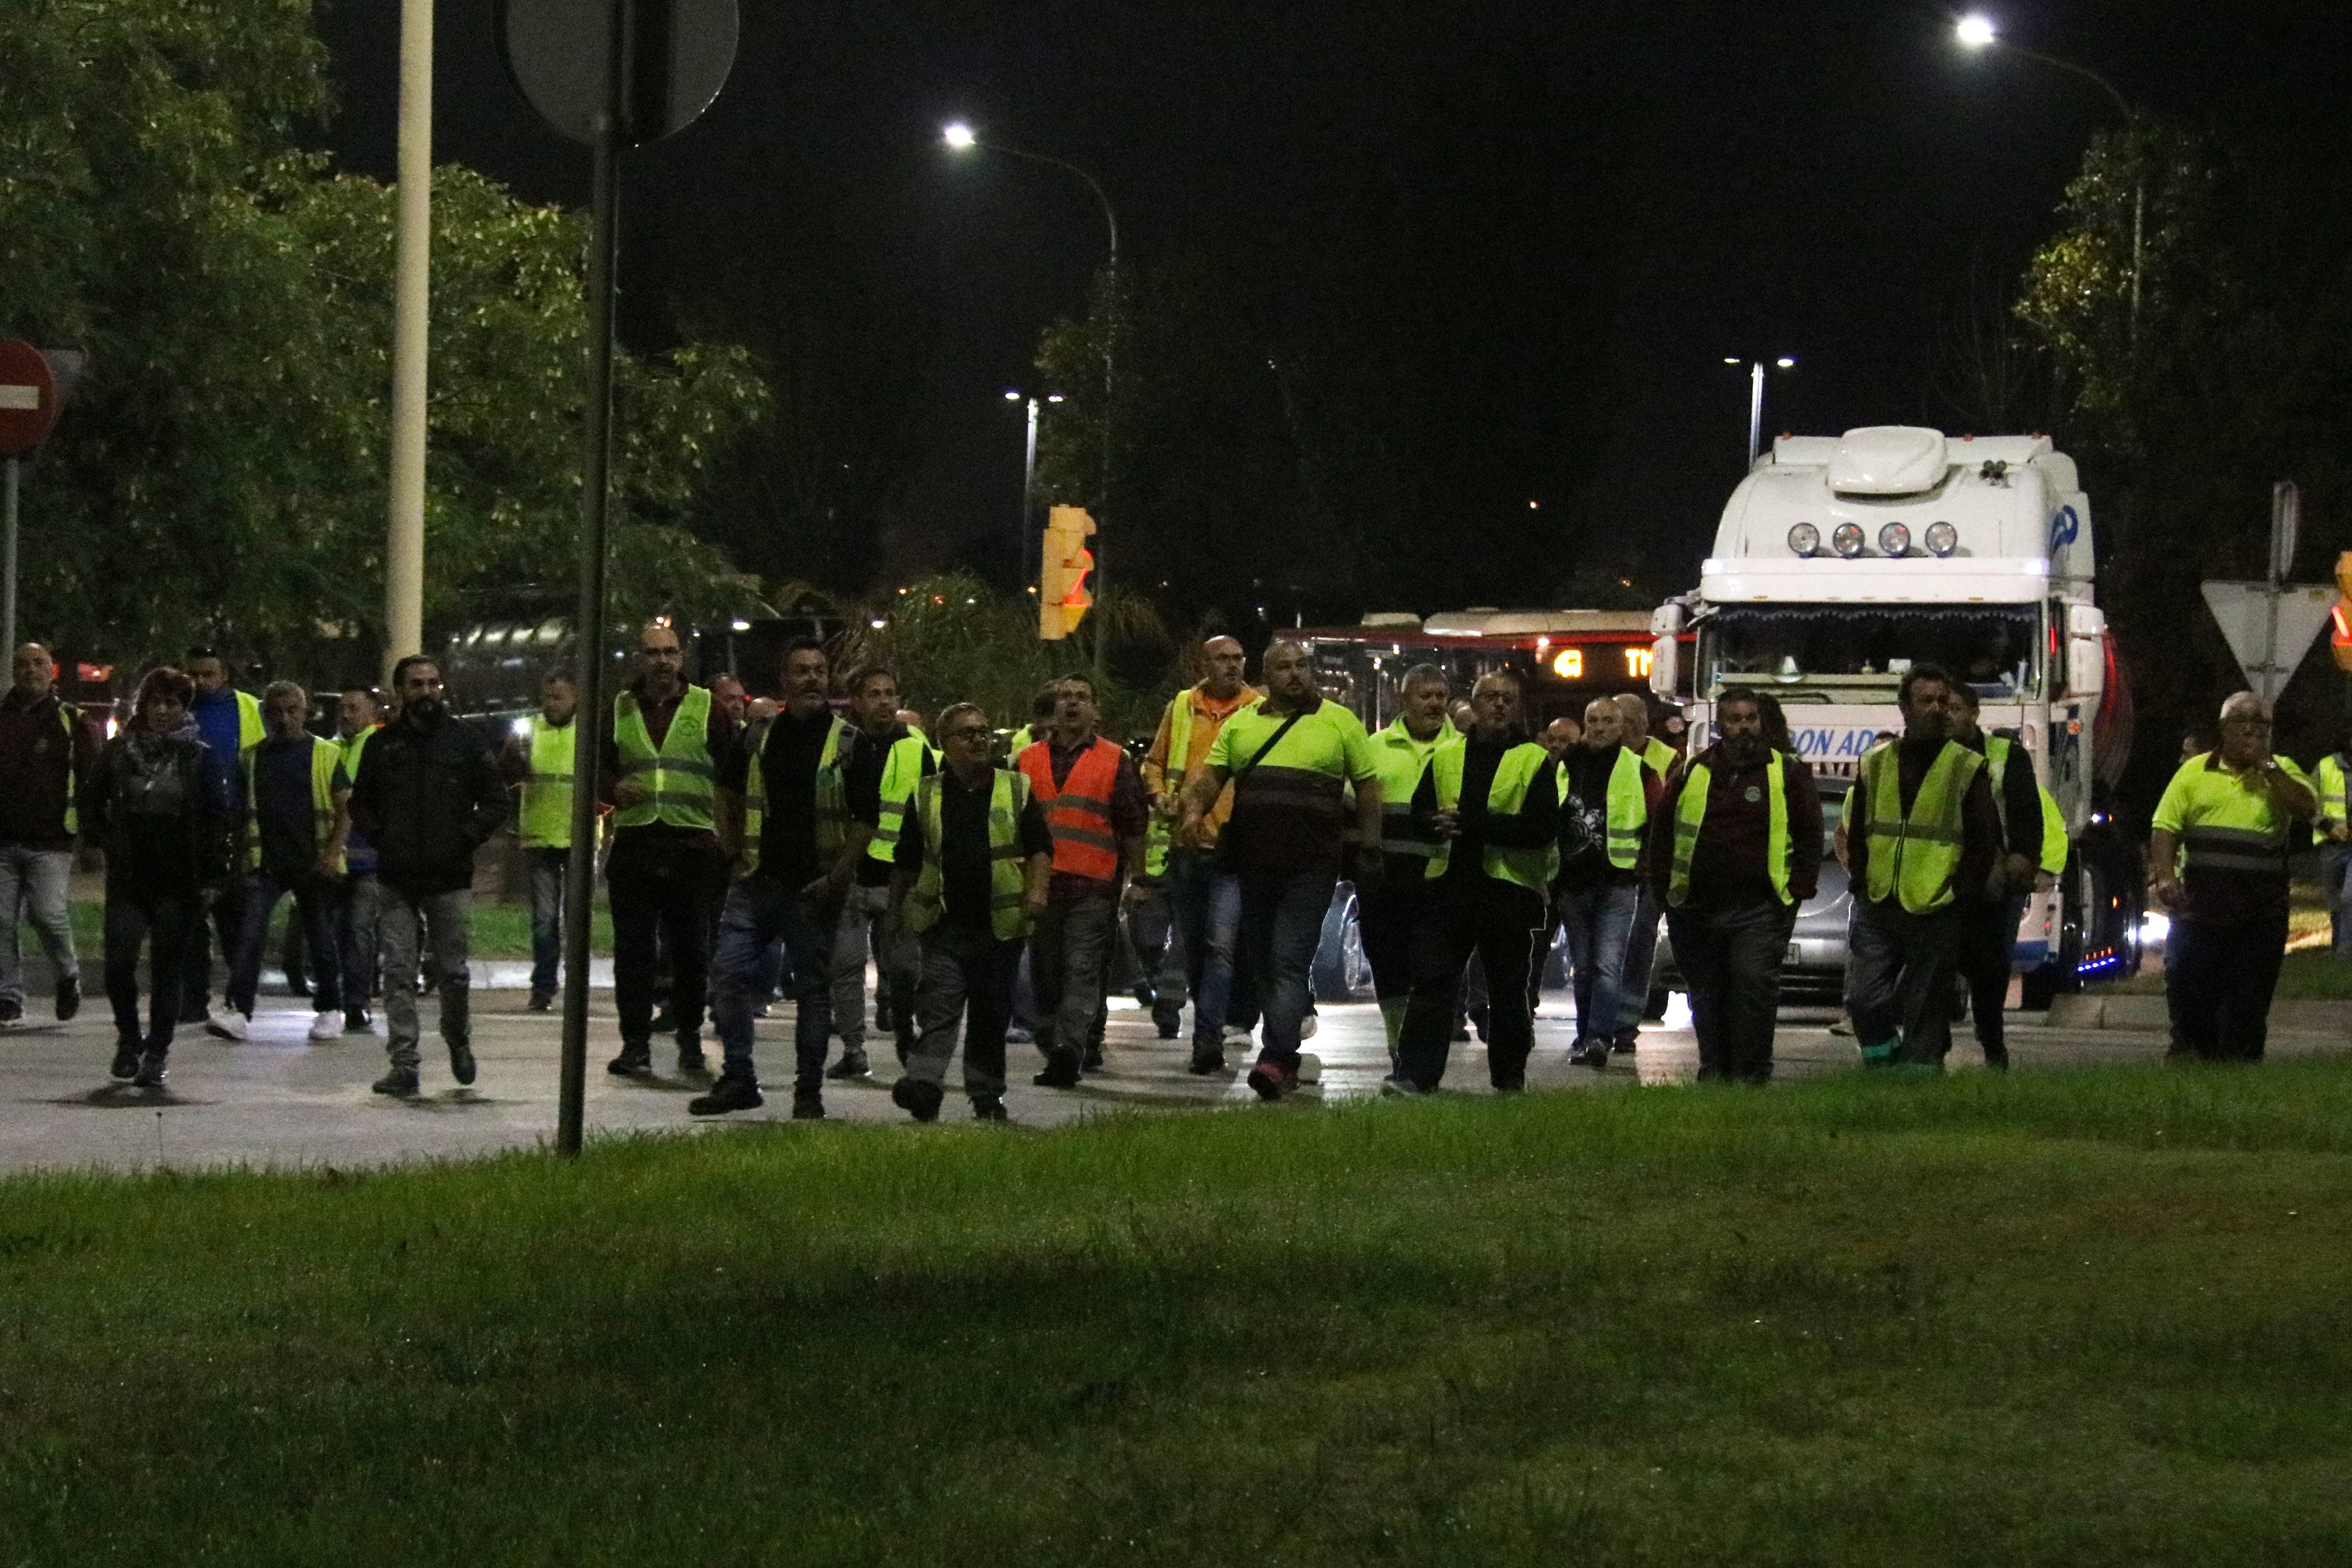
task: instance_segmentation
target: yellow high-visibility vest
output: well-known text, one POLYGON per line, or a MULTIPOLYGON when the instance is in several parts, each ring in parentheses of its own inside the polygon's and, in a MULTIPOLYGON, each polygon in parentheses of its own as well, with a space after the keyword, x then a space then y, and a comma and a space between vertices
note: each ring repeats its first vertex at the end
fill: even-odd
POLYGON ((1963 805, 1969 786, 1987 763, 1984 757, 1948 740, 1923 780, 1907 816, 1901 807, 1898 742, 1883 742, 1864 754, 1860 766, 1867 792, 1868 897, 1878 903, 1898 895, 1904 910, 1921 914, 1952 904, 1964 839, 1963 805))
MULTIPOLYGON (((1679 909, 1687 900, 1695 851, 1706 815, 1712 772, 1705 763, 1694 762, 1685 775, 1676 809, 1675 840, 1667 903, 1679 909)), ((1768 871, 1774 892, 1783 905, 1793 903, 1789 877, 1790 848, 1783 754, 1771 750, 1768 765, 1769 821, 1767 853, 1768 871)))

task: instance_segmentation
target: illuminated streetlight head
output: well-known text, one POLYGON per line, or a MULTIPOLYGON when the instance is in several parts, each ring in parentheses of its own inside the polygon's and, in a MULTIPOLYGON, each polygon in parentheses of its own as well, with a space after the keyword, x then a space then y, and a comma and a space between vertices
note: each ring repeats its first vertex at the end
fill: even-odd
POLYGON ((1956 37, 1961 45, 1973 48, 1980 48, 1990 45, 1996 41, 1997 34, 1994 24, 1990 18, 1980 13, 1970 13, 1958 20, 1956 26, 1956 37))
POLYGON ((1793 356, 1780 356, 1775 362, 1779 368, 1786 369, 1793 367, 1796 362, 1793 356))
POLYGON ((1006 401, 1021 401, 1022 394, 1017 390, 1007 390, 1003 395, 1006 401))
POLYGON ((968 123, 960 121, 949 123, 943 130, 943 139, 948 148, 954 151, 966 151, 976 144, 976 134, 968 123))

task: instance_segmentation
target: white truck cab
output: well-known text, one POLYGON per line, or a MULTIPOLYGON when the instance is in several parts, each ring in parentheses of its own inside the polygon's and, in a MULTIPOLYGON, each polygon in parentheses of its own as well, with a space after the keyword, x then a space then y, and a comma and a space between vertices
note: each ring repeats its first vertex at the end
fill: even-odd
POLYGON ((2033 900, 2021 929, 2017 962, 2035 993, 2137 967, 2137 860, 2095 802, 2119 772, 2128 749, 2129 699, 2096 603, 2092 513, 2073 462, 2044 436, 1952 437, 1930 428, 1894 426, 1852 429, 1841 437, 1780 437, 1732 492, 1696 592, 1667 602, 1654 616, 1653 689, 1686 706, 1694 752, 1707 742, 1713 700, 1727 686, 1752 686, 1780 699, 1797 749, 1819 772, 1847 774, 1881 734, 1901 730, 1895 689, 1914 663, 1937 663, 1977 691, 1984 731, 2014 732, 2063 812, 2077 852, 2059 887, 2033 900), (1690 668, 1679 668, 1677 637, 1692 637, 1690 668))

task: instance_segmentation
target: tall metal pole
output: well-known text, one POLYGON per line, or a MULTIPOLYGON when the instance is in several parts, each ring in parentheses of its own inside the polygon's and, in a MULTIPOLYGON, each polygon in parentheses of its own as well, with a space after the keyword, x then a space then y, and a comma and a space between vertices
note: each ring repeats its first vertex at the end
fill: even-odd
POLYGON ((575 728, 572 838, 566 867, 564 944, 565 970, 559 1094, 558 1151, 576 1156, 583 1142, 594 854, 602 731, 605 719, 606 555, 618 184, 619 127, 623 65, 622 0, 606 0, 607 71, 604 106, 596 121, 593 146, 593 223, 588 270, 589 310, 578 608, 575 626, 580 704, 575 728))
MULTIPOLYGON (((1109 232, 1109 247, 1104 348, 1105 384, 1102 426, 1102 465, 1094 547, 1093 596, 1097 606, 1105 604, 1107 590, 1104 545, 1112 483, 1116 345, 1118 312, 1118 254, 1116 219, 1107 197, 1090 177, 1087 180, 1102 203, 1109 232)), ((1099 690, 1107 680, 1108 615, 1098 615, 1093 653, 1095 684, 1099 690)))
POLYGON ((5 607, 0 609, 0 647, 7 650, 12 658, 17 644, 18 556, 20 458, 11 455, 5 461, 5 541, 0 541, 0 577, 5 577, 5 585, 0 587, 0 599, 5 599, 5 607))
POLYGON ((1019 552, 1018 566, 1021 575, 1027 576, 1027 551, 1034 512, 1034 473, 1040 421, 1040 400, 1032 395, 1026 401, 1026 432, 1020 521, 1017 536, 1019 552))
POLYGON ((398 125, 391 455, 386 553, 384 677, 399 657, 422 650, 427 389, 434 0, 402 0, 398 125))
POLYGON ((1761 360, 1750 363, 1751 393, 1748 453, 1748 468, 1753 469, 1760 452, 1761 415, 1764 395, 1765 367, 1761 360))

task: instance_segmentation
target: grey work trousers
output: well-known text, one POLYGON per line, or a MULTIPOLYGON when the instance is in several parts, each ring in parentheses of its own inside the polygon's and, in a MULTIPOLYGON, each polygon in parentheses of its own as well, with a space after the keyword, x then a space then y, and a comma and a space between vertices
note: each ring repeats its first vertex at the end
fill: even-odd
POLYGON ((1005 1089, 1005 1037, 1022 949, 1019 940, 999 940, 991 931, 943 922, 920 935, 920 976, 916 1009, 920 1033, 907 1065, 907 1078, 941 1085, 962 1028, 964 1055, 963 1089, 973 1100, 1001 1099, 1005 1089))
POLYGON ((1041 1016, 1035 1044, 1049 1056, 1061 1047, 1081 1054, 1090 1046, 1098 1047, 1102 1038, 1105 979, 1118 909, 1112 884, 1104 881, 1099 891, 1071 897, 1056 892, 1035 922, 1031 940, 1032 978, 1041 1016))
POLYGON ((854 886, 846 891, 832 942, 830 985, 833 1026, 848 1051, 862 1051, 866 1041, 866 968, 870 946, 877 972, 877 999, 888 1001, 900 1038, 911 1038, 913 1028, 909 1001, 916 994, 921 961, 919 945, 910 934, 887 919, 889 889, 886 886, 854 886))
POLYGON ((24 1000, 19 922, 28 917, 39 936, 60 980, 79 975, 73 942, 68 901, 72 851, 65 849, 41 849, 20 844, 0 845, 0 998, 21 1005, 24 1000))
POLYGON ((1940 1069, 1949 1048, 1953 987, 1959 952, 1960 910, 1957 904, 1922 913, 1908 912, 1895 897, 1877 903, 1857 896, 1852 905, 1845 1004, 1866 1067, 1913 1066, 1940 1069))
POLYGON ((439 1034, 446 1045, 470 1045, 468 946, 467 921, 472 895, 468 889, 418 896, 386 881, 380 881, 379 923, 385 1011, 389 1029, 388 1054, 392 1066, 414 1070, 420 1063, 417 1003, 420 923, 438 973, 439 1034))

